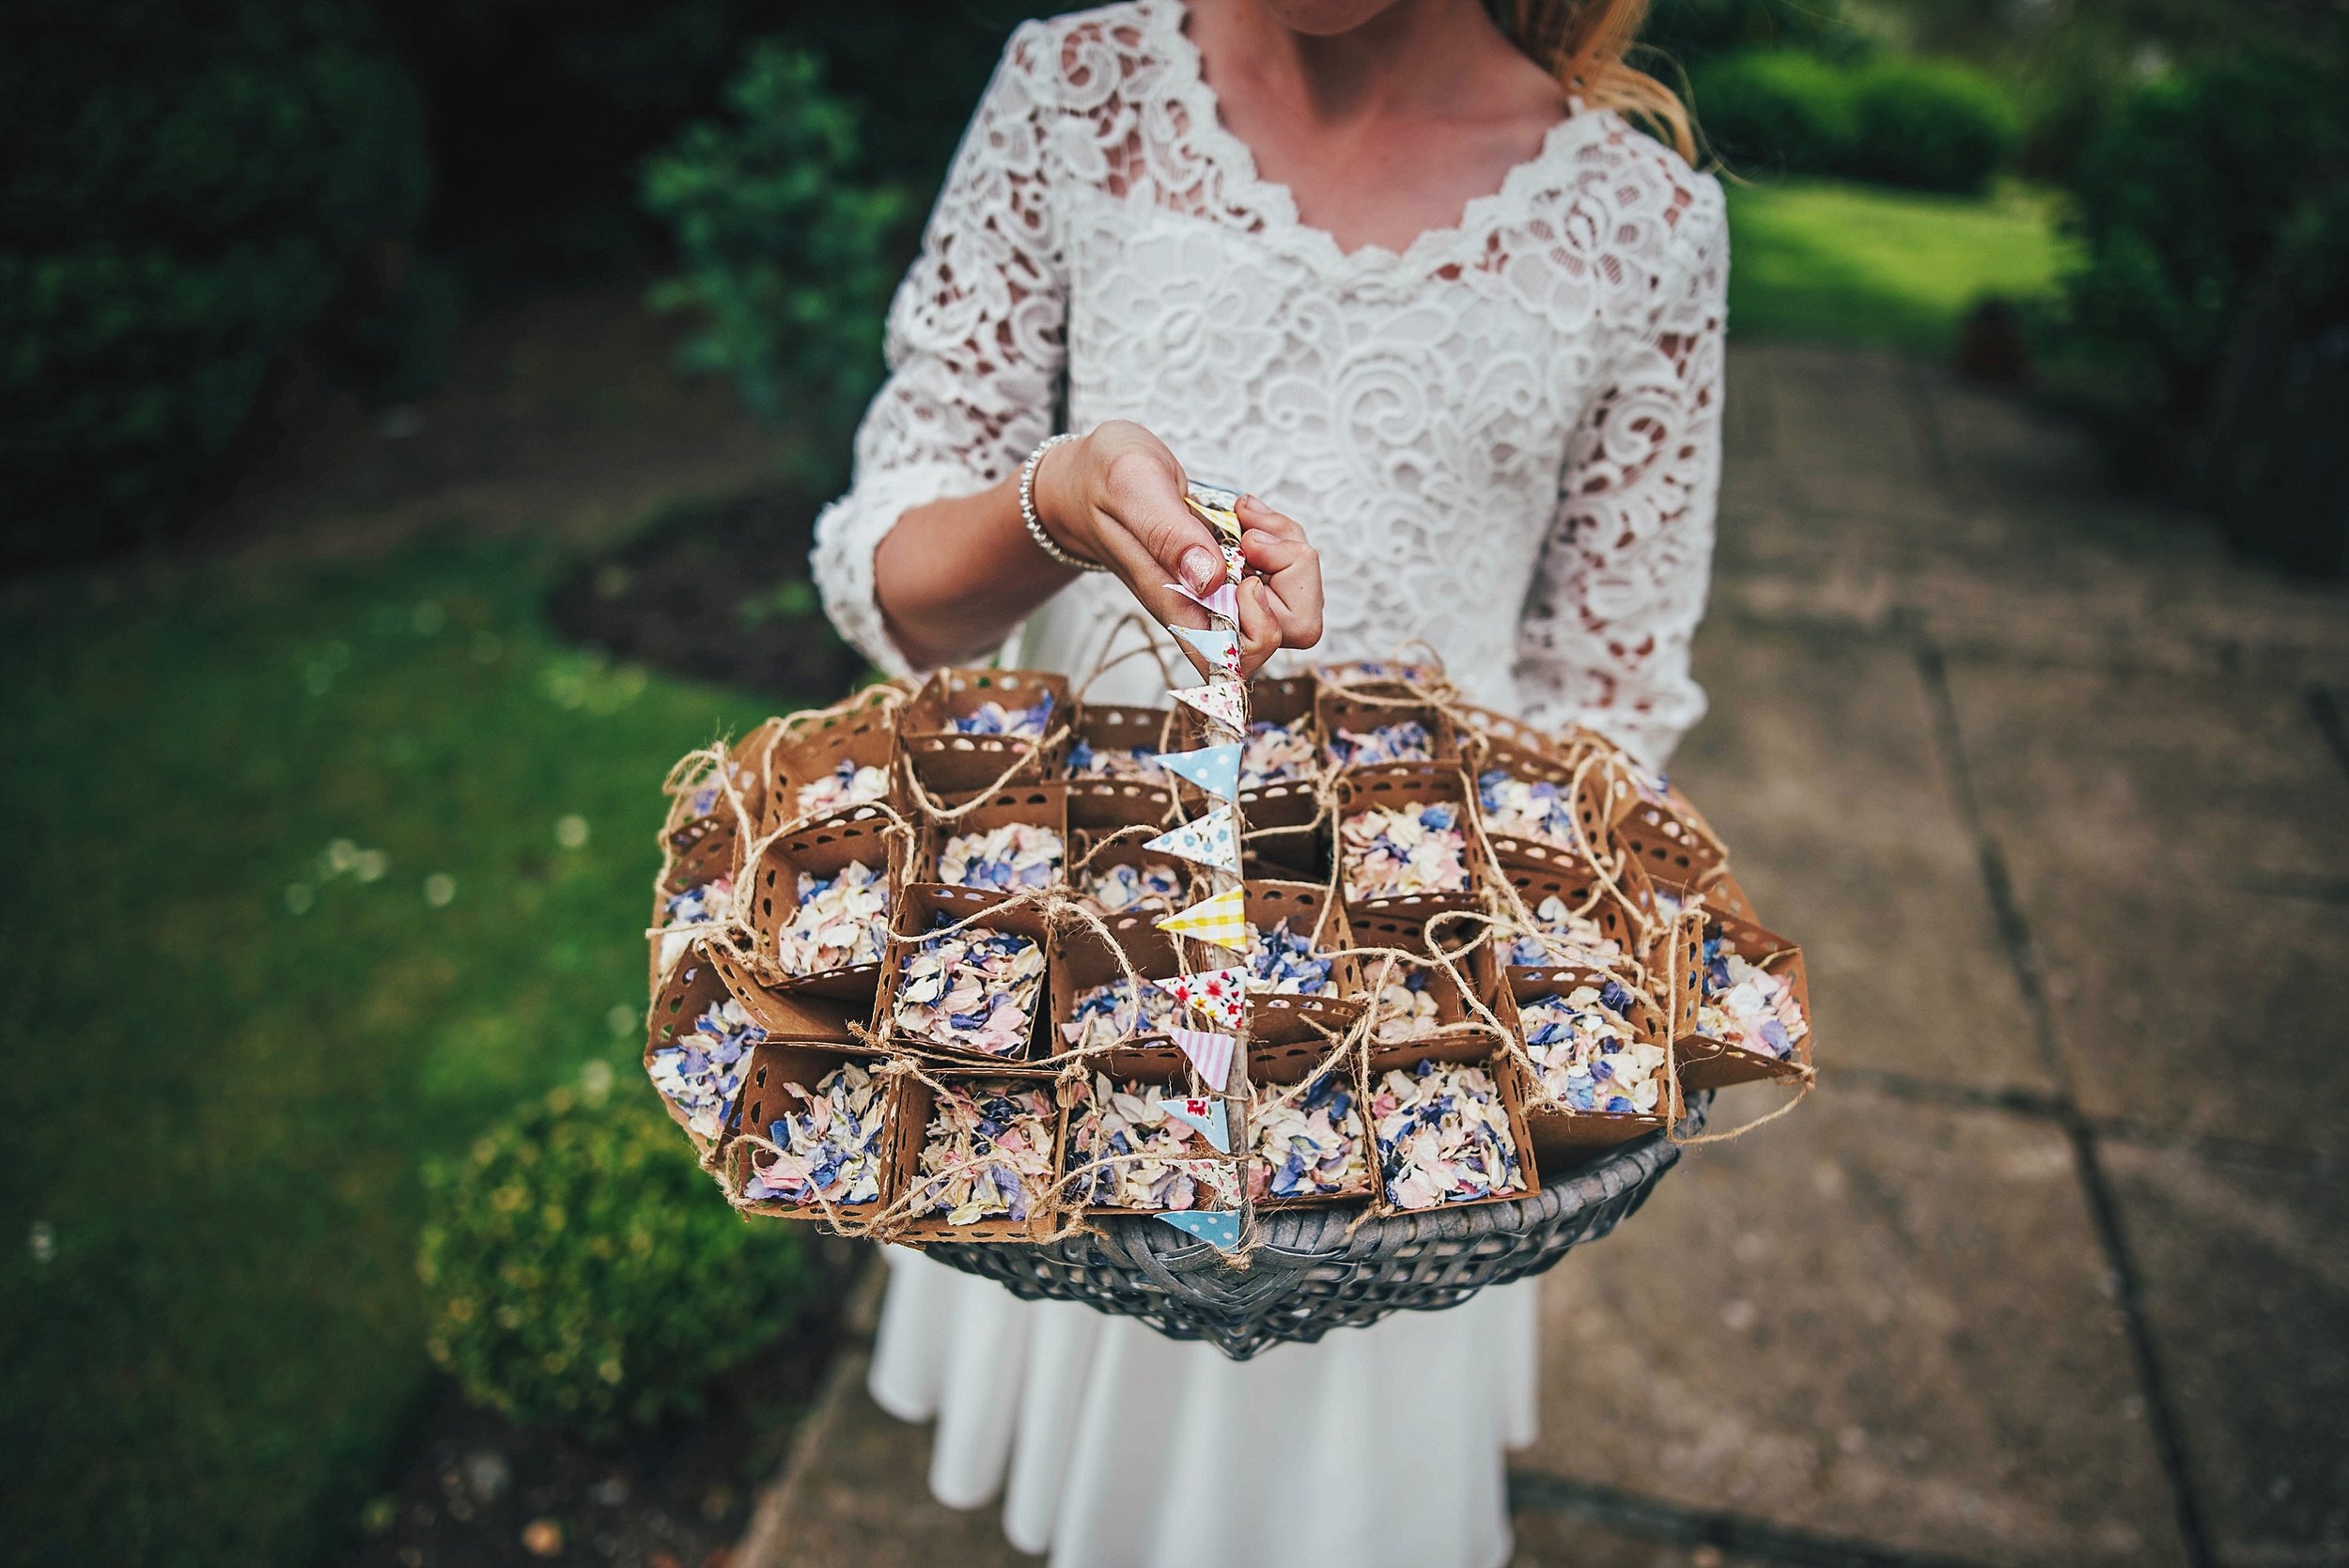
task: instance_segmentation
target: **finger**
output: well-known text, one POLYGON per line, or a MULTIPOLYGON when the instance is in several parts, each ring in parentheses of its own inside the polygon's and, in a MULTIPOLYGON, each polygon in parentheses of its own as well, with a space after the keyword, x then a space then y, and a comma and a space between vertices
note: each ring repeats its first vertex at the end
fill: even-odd
POLYGON ((1322 636, 1324 598, 1317 555, 1308 549, 1302 557, 1283 570, 1267 578, 1250 580, 1262 589, 1268 608, 1279 622, 1283 645, 1298 650, 1316 645, 1322 636))
POLYGON ((1305 540, 1300 531, 1293 536, 1283 536, 1252 526, 1242 536, 1239 548, 1248 566, 1268 575, 1286 569, 1311 551, 1312 548, 1305 540))
POLYGON ((1184 503, 1181 474, 1171 458, 1138 450, 1121 454, 1111 460, 1105 475, 1106 509, 1163 572, 1158 582, 1179 581, 1202 595, 1211 591, 1223 575, 1223 561, 1213 533, 1184 503))
POLYGON ((1238 589, 1240 660, 1242 676, 1253 675, 1284 644, 1279 616, 1268 599, 1263 580, 1250 578, 1242 582, 1238 589))
POLYGON ((1296 520, 1276 510, 1252 494, 1242 497, 1234 510, 1245 529, 1255 529, 1284 537, 1302 537, 1304 530, 1296 520))

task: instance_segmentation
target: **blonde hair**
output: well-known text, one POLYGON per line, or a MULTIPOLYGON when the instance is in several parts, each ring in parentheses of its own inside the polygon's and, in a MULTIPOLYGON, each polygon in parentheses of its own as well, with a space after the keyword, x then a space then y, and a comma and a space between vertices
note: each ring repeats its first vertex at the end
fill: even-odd
POLYGON ((1585 106, 1612 109, 1643 125, 1689 161, 1696 157, 1696 142, 1688 114, 1679 96, 1660 80, 1627 63, 1626 58, 1647 12, 1649 0, 1486 0, 1496 21, 1517 47, 1550 73, 1585 106))

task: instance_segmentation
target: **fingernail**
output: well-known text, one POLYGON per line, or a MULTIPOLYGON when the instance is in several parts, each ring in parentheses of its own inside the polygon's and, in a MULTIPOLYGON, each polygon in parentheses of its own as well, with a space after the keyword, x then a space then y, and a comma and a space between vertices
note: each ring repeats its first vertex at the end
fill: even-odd
POLYGON ((1203 547, 1194 546, 1187 551, 1181 558, 1180 572, 1186 582, 1192 589, 1203 594, 1212 590, 1221 576, 1221 562, 1216 554, 1203 547))

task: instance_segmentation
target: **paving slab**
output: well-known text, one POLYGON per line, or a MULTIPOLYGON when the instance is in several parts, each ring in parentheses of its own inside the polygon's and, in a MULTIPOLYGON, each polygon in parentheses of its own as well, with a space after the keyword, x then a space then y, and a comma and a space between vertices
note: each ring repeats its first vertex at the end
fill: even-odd
POLYGON ((1846 1063, 1972 1087, 2052 1087, 1982 884, 1976 853, 1949 800, 1922 686, 1909 653, 1897 642, 1722 619, 1708 624, 1698 638, 1697 671, 1712 695, 1713 710, 1684 744, 1672 772, 1731 845, 1739 876, 1767 924, 1804 945, 1825 1068, 1846 1063))
POLYGON ((2170 1564, 2184 1560, 2172 1510, 2067 1140, 2048 1123, 1998 1111, 1939 1109, 1849 1088, 1816 1093, 1799 1112, 1735 1142, 1695 1150, 1641 1213, 1608 1240, 1571 1256, 1545 1282, 1542 1436, 1520 1468, 1926 1556, 1992 1563, 2170 1564))
POLYGON ((1571 1515, 1550 1513, 1521 1512, 1515 1516, 1516 1550, 1509 1568, 1765 1568, 1766 1560, 1736 1553, 1725 1553, 1712 1545, 1659 1542, 1617 1532, 1571 1515))
POLYGON ((2139 1281, 2141 1307, 2167 1376, 2217 1560, 2235 1567, 2349 1562, 2349 1190, 2337 1169, 2296 1172, 2185 1151, 2108 1142, 2103 1155, 2139 1281))
POLYGON ((1985 818, 2015 860, 2037 859, 2106 874, 2172 874, 2222 881, 2263 877, 2349 877, 2349 777, 2328 749, 2301 689, 2227 677, 2033 667, 1958 658, 1950 663, 1950 680, 1969 765, 1985 818))
POLYGON ((2349 1063, 2341 1020, 2349 1015, 2349 931, 2337 906, 2189 882, 2099 878, 2047 862, 2016 869, 2017 894, 2045 970, 2060 1043, 2079 1105, 2092 1115, 2138 1124, 2181 1137, 2226 1140, 2302 1151, 2349 1153, 2349 1063))

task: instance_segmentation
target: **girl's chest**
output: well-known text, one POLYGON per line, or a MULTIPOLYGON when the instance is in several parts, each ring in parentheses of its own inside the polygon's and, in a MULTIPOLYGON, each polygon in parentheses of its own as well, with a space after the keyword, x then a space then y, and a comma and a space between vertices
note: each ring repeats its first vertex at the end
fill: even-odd
POLYGON ((1464 265, 1374 251, 1341 256, 1324 235, 1296 226, 1257 231, 1135 200, 1087 192, 1065 209, 1068 384, 1072 411, 1136 418, 1221 441, 1280 439, 1291 462, 1317 444, 1418 454, 1482 488, 1521 475, 1555 478, 1572 431, 1605 379, 1597 313, 1570 306, 1562 314, 1539 272, 1464 265))

